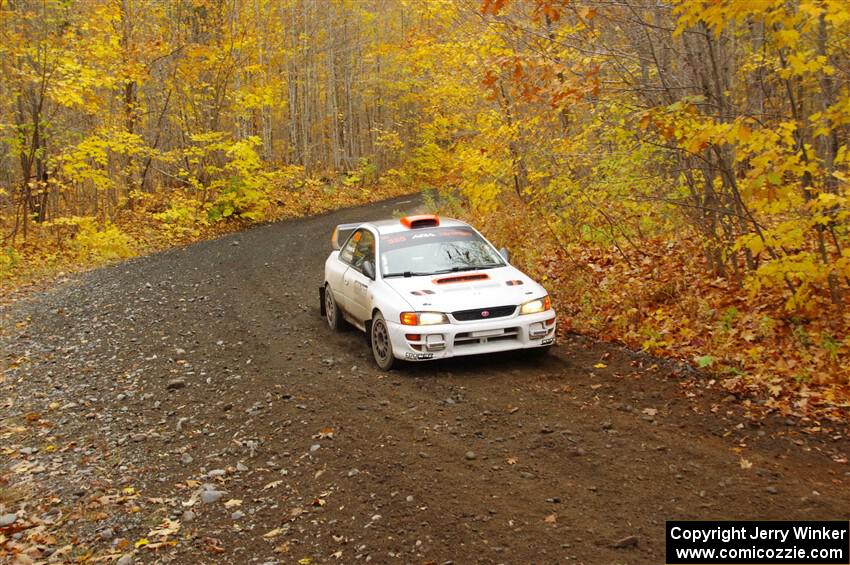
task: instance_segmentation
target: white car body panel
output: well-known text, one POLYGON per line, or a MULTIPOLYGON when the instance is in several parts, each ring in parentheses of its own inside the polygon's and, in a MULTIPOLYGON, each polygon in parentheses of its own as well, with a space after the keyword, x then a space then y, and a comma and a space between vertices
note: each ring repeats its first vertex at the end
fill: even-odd
POLYGON ((445 349, 438 351, 417 350, 404 337, 412 332, 411 327, 395 322, 388 323, 392 340, 395 358, 411 361, 420 361, 445 358, 464 355, 481 354, 540 347, 554 344, 554 323, 549 328, 548 334, 543 338, 535 340, 530 339, 529 332, 531 326, 537 324, 541 325, 555 316, 552 310, 539 314, 523 315, 484 321, 467 322, 463 324, 452 324, 414 327, 416 331, 424 336, 433 335, 441 336, 446 345, 445 349), (472 335, 496 331, 502 332, 492 336, 476 338, 472 335))
POLYGON ((325 266, 325 279, 329 288, 334 290, 334 297, 341 308, 345 309, 346 307, 342 293, 343 281, 343 276, 348 267, 338 259, 339 251, 333 251, 326 261, 325 266))
POLYGON ((438 275, 421 277, 397 278, 384 279, 385 283, 404 297, 411 305, 413 310, 422 311, 433 310, 447 312, 477 308, 484 308, 511 304, 516 305, 546 295, 545 289, 515 268, 509 265, 505 267, 460 273, 464 275, 485 274, 489 276, 487 280, 438 284, 433 281, 457 275, 438 275), (525 284, 513 286, 506 286, 508 280, 521 280, 525 284), (413 295, 413 291, 430 290, 435 294, 413 295))
MULTIPOLYGON (((339 250, 330 254, 325 265, 325 288, 331 291, 346 320, 361 330, 367 330, 374 314, 379 311, 386 321, 390 333, 393 353, 396 358, 415 361, 547 346, 555 342, 556 314, 552 309, 533 314, 520 314, 520 304, 547 296, 546 289, 505 261, 505 265, 495 268, 417 276, 384 277, 378 265, 374 281, 341 259, 339 250), (435 325, 405 325, 400 322, 400 313, 413 311, 442 312, 448 315, 450 323, 435 325), (452 313, 475 309, 476 320, 458 320, 452 313), (407 339, 408 334, 420 334, 420 341, 407 339), (504 315, 509 307, 515 307, 511 313, 504 315)), ((363 223, 356 230, 369 230, 375 237, 375 261, 380 264, 381 236, 416 229, 406 227, 397 220, 363 223)), ((441 217, 439 227, 461 227, 471 229, 466 223, 441 217)))

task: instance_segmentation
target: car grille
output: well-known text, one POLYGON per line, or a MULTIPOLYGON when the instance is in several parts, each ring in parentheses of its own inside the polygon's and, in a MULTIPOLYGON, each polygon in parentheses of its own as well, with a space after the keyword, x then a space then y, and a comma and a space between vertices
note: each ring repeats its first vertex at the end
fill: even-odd
POLYGON ((500 341, 519 340, 520 327, 510 327, 502 329, 504 333, 496 335, 477 337, 473 336, 473 332, 465 332, 456 334, 453 341, 454 348, 458 348, 468 346, 476 346, 500 341))
POLYGON ((452 316, 459 321, 469 321, 486 319, 486 320, 508 316, 514 313, 517 307, 513 305, 509 306, 503 306, 466 310, 452 312, 452 316))

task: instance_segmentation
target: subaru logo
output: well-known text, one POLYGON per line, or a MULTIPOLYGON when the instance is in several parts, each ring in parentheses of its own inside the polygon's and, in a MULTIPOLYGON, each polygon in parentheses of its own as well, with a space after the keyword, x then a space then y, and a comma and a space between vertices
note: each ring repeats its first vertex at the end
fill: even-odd
POLYGON ((482 310, 481 313, 481 317, 485 317, 483 318, 489 317, 490 313, 490 311, 486 310, 482 310))

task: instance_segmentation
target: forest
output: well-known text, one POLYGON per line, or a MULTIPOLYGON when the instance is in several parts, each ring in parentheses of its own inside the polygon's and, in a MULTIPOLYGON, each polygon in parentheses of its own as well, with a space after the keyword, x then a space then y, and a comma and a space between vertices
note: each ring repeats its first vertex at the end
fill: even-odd
POLYGON ((548 286, 567 329, 655 354, 683 360, 708 374, 730 393, 745 395, 748 409, 835 417, 850 404, 850 210, 847 191, 850 130, 850 5, 840 0, 177 0, 0 0, 0 287, 6 292, 32 281, 274 220, 420 191, 439 212, 468 220, 512 252, 512 261, 548 286))

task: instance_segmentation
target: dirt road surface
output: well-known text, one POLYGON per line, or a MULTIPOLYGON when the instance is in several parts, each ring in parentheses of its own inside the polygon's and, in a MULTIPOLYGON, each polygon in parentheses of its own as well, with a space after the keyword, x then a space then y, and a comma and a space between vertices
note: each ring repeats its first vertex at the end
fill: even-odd
POLYGON ((17 513, 13 524, 2 529, 6 549, 27 547, 37 559, 71 560, 84 555, 141 563, 663 563, 666 519, 850 519, 846 436, 840 429, 806 434, 797 423, 777 417, 755 422, 745 418, 736 400, 706 386, 707 378, 651 357, 567 335, 549 357, 538 360, 512 354, 417 365, 384 374, 374 367, 363 337, 355 331, 334 335, 319 316, 317 294, 334 224, 379 218, 418 207, 418 201, 404 198, 371 206, 267 226, 94 271, 4 308, 2 315, 2 445, 0 514, 17 513), (55 538, 31 535, 36 523, 55 538))

